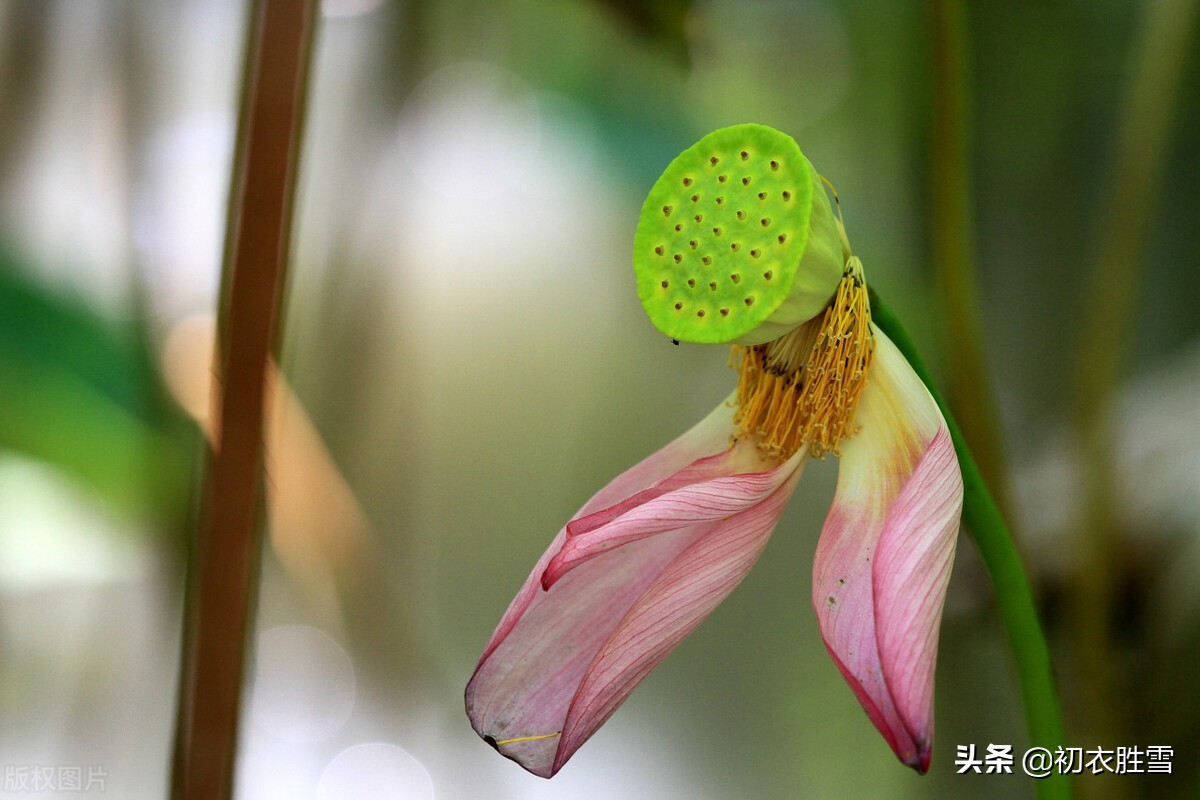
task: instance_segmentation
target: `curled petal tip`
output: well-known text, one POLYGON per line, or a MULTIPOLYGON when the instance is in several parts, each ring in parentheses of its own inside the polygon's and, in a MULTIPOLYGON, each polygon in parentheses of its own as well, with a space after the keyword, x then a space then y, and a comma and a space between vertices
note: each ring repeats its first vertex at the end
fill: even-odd
POLYGON ((902 763, 914 770, 918 775, 924 775, 928 772, 931 762, 932 748, 930 742, 923 738, 917 738, 915 751, 911 749, 896 753, 902 763))

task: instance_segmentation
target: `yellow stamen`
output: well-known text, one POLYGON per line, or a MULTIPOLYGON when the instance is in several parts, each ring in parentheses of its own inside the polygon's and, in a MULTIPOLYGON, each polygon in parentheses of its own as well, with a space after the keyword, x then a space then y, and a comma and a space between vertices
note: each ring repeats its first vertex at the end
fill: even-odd
POLYGON ((777 340, 762 345, 734 347, 730 362, 740 370, 734 419, 743 435, 757 436, 760 450, 767 456, 786 458, 807 444, 813 457, 822 457, 827 451, 839 456, 839 442, 855 434, 854 417, 873 359, 874 343, 870 329, 870 310, 860 260, 851 256, 833 301, 819 325, 813 320, 777 340))
POLYGON ((504 745, 522 742, 540 740, 551 738, 559 736, 562 732, 556 732, 551 734, 528 736, 515 738, 497 741, 494 743, 496 747, 504 745))

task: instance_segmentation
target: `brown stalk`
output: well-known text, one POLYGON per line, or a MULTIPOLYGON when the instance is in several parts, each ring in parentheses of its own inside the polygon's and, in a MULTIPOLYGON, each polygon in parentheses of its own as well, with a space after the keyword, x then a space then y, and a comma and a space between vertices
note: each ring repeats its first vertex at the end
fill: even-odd
POLYGON ((261 547, 260 533, 266 367, 274 346, 286 271, 289 236, 316 0, 260 0, 253 5, 231 193, 219 319, 217 434, 209 454, 196 537, 190 557, 172 779, 172 797, 176 800, 212 800, 232 797, 237 749, 239 712, 249 627, 255 602, 261 547))

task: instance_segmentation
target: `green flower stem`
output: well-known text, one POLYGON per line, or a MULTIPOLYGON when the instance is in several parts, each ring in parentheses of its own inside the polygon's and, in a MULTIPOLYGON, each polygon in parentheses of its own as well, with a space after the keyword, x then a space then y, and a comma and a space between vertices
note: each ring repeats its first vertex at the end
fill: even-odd
MULTIPOLYGON (((928 388, 943 413, 952 438, 964 480, 963 520, 973 539, 992 582, 1001 621, 1008 635, 1015 662, 1025 710, 1026 725, 1030 746, 1046 748, 1053 752, 1064 744, 1063 727, 1049 652, 1039 621, 1030 585, 1006 524, 956 422, 923 363, 914 344, 897 318, 872 289, 870 295, 872 319, 900 350, 928 388)), ((1037 796, 1043 800, 1071 797, 1069 776, 1055 773, 1036 782, 1037 796)))

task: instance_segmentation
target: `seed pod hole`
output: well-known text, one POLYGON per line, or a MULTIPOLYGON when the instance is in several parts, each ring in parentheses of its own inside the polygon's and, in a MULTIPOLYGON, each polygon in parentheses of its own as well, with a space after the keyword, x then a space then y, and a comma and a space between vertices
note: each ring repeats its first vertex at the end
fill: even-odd
POLYGON ((687 280, 687 284, 690 288, 694 288, 696 284, 696 282, 694 278, 690 278, 687 280))
POLYGON ((770 167, 772 171, 778 171, 780 166, 778 160, 770 160, 770 167))
POLYGON ((730 276, 730 280, 735 284, 739 283, 741 279, 740 274, 735 273, 730 276))
POLYGON ((674 308, 677 310, 682 310, 683 306, 683 302, 678 302, 674 304, 674 308))
POLYGON ((771 220, 768 218, 763 218, 760 220, 760 224, 764 227, 768 227, 770 224, 771 220))
POLYGON ((758 248, 750 250, 750 254, 753 258, 757 258, 760 256, 761 252, 758 248))
POLYGON ((747 151, 743 150, 740 152, 740 156, 743 161, 748 160, 748 159, 750 155, 747 151))
POLYGON ((785 242, 787 238, 787 234, 780 234, 777 238, 778 242, 781 244, 785 242))
POLYGON ((678 232, 681 231, 683 227, 682 224, 677 224, 674 226, 674 230, 678 232))
POLYGON ((700 222, 701 222, 703 218, 703 214, 696 214, 694 218, 695 222, 699 223, 700 222))
POLYGON ((719 182, 723 183, 727 181, 727 175, 721 175, 717 178, 719 182))
POLYGON ((675 254, 673 258, 676 263, 680 263, 684 257, 679 253, 675 254))
POLYGON ((661 283, 661 287, 665 289, 669 287, 669 281, 667 280, 662 280, 661 283))
POLYGON ((664 216, 669 216, 672 212, 672 206, 668 205, 664 205, 662 209, 664 216))
MULTIPOLYGON (((754 296, 749 296, 744 299, 744 303, 747 307, 753 305, 754 301, 754 296)), ((677 308, 679 307, 677 304, 677 308)))
POLYGON ((724 196, 718 196, 716 199, 716 203, 719 205, 723 204, 725 199, 724 196))
POLYGON ((698 246, 698 241, 694 239, 689 241, 689 245, 692 249, 696 249, 698 246))
POLYGON ((790 201, 792 195, 790 191, 784 190, 781 194, 783 201, 790 201))
POLYGON ((722 234, 722 228, 718 227, 714 227, 713 230, 713 234, 716 236, 721 236, 722 234))
POLYGON ((660 245, 655 247, 654 249, 655 255, 662 256, 664 252, 664 248, 660 245))
POLYGON ((705 316, 705 312, 703 309, 699 309, 701 310, 698 310, 696 316, 701 318, 705 316))
POLYGON ((765 200, 767 196, 767 192, 759 192, 757 196, 761 200, 765 200))
POLYGON ((690 186, 694 181, 689 177, 685 177, 682 181, 683 186, 686 187, 690 186))
POLYGON ((733 242, 735 243, 731 243, 730 247, 733 252, 737 252, 741 249, 741 244, 737 242, 733 242))
POLYGON ((723 316, 728 316, 729 312, 729 308, 721 308, 719 313, 723 316))
POLYGON ((710 281, 709 286, 710 290, 715 291, 716 291, 717 287, 717 283, 714 281, 710 281))
POLYGON ((751 182, 751 177, 747 176, 743 178, 741 182, 742 182, 743 186, 749 186, 751 182))
POLYGON ((693 194, 690 199, 693 203, 697 202, 700 198, 700 194, 693 194))
POLYGON ((710 158, 710 163, 713 167, 714 166, 718 164, 720 160, 718 156, 714 155, 710 158))
POLYGON ((773 277, 773 271, 769 270, 765 272, 764 271, 763 276, 765 280, 770 281, 773 277))
POLYGON ((701 259, 703 264, 707 265, 711 264, 712 260, 713 259, 709 256, 705 256, 701 259))
POLYGON ((746 216, 745 212, 742 210, 736 211, 736 215, 739 220, 744 220, 746 216))

